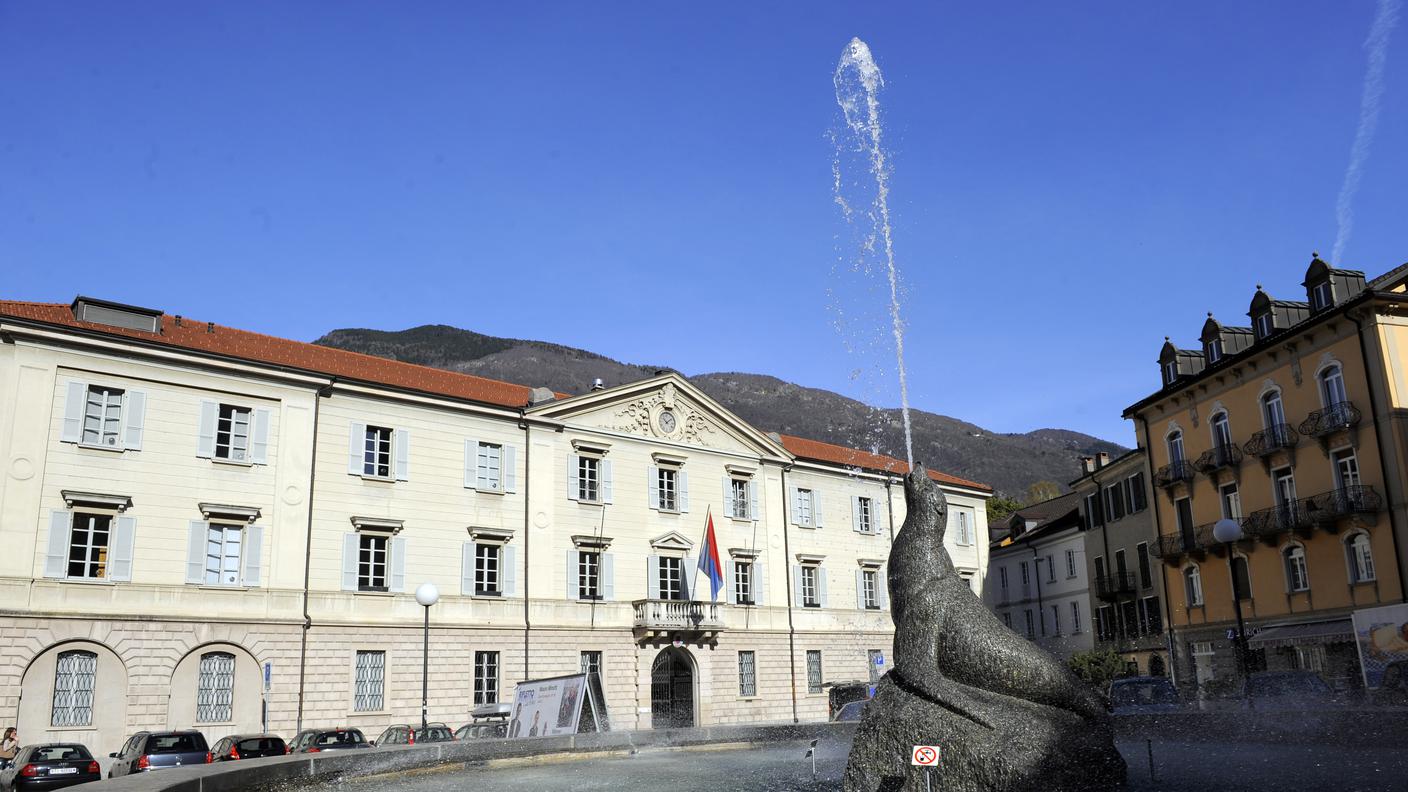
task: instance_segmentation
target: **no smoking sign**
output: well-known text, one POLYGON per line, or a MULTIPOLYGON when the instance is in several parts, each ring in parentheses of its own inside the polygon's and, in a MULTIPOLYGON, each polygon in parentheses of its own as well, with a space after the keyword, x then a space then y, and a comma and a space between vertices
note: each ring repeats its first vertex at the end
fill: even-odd
POLYGON ((939 765, 941 754, 941 750, 939 746, 914 746, 912 754, 911 763, 916 766, 935 767, 939 765))

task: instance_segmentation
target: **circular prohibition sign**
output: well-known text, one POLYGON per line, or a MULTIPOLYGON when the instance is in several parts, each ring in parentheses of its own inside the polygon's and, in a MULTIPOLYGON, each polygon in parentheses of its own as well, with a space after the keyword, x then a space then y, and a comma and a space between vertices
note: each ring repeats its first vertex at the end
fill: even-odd
POLYGON ((940 754, 937 746, 914 746, 912 757, 912 764, 920 766, 937 766, 939 762, 940 754))

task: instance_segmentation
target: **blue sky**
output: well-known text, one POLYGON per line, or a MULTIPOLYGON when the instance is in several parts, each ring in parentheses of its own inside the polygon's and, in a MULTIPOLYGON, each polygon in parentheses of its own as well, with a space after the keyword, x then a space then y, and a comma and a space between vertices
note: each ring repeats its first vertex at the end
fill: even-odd
MULTIPOLYGON (((0 252, 5 298, 62 301, 84 292, 306 341, 339 326, 398 329, 431 322, 578 346, 631 362, 672 365, 688 373, 724 370, 762 372, 895 405, 899 395, 858 384, 827 305, 845 232, 831 195, 834 63, 852 35, 868 41, 888 81, 882 98, 893 165, 895 244, 906 290, 911 403, 1003 432, 1057 425, 1132 444, 1121 409, 1154 389, 1162 337, 1193 345, 1206 312, 1241 323, 1256 283, 1294 300, 1312 249, 1328 253, 1335 240, 1335 206, 1358 120, 1373 2, 869 4, 116 3, 0 2, 0 252)), ((1408 224, 1402 222, 1408 155, 1408 35, 1400 24, 1390 45, 1379 129, 1355 205, 1355 229, 1341 264, 1376 274, 1408 260, 1408 224)))

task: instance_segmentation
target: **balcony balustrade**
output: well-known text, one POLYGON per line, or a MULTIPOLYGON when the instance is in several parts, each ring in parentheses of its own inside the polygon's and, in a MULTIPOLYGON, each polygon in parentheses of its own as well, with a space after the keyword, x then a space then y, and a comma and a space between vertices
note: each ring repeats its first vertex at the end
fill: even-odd
POLYGON ((634 627, 637 632, 664 633, 711 633, 721 631, 724 627, 717 603, 666 599, 633 600, 634 627))
POLYGON ((1134 574, 1126 572, 1122 574, 1117 572, 1107 574, 1096 578, 1096 593, 1099 598, 1105 600, 1112 600, 1124 595, 1132 595, 1136 591, 1134 574))
POLYGON ((1158 469, 1153 476, 1154 485, 1161 488, 1169 488, 1181 482, 1190 482, 1194 477, 1195 471, 1193 465, 1186 460, 1177 460, 1158 469))
POLYGON ((1226 468, 1233 468, 1240 465, 1243 460, 1243 451, 1234 444, 1226 444, 1207 450, 1194 461, 1193 466, 1197 471, 1206 475, 1218 470, 1226 468))
POLYGON ((1291 449, 1297 446, 1301 437, 1291 425, 1282 423, 1273 425, 1252 435, 1249 441, 1243 445, 1243 449, 1247 455, 1264 458, 1282 449, 1291 449))
POLYGON ((1322 438, 1339 431, 1351 429, 1361 421, 1361 412, 1349 401, 1342 401, 1319 410, 1312 411, 1307 418, 1299 426, 1299 432, 1307 437, 1322 438))
POLYGON ((1203 555, 1215 543, 1212 537, 1212 524, 1204 524, 1185 531, 1160 535, 1151 548, 1151 554, 1165 560, 1172 560, 1184 555, 1194 554, 1203 555))
POLYGON ((1348 516, 1376 513, 1383 510, 1382 497, 1369 485, 1353 485, 1301 499, 1312 522, 1323 525, 1348 516))

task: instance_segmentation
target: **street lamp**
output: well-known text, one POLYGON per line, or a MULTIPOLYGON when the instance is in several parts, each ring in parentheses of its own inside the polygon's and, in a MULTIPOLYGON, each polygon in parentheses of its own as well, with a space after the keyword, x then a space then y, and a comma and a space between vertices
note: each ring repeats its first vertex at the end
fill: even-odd
POLYGON ((430 607, 437 603, 439 595, 438 590, 433 583, 427 582, 420 585, 415 592, 416 600, 424 609, 423 665, 422 708, 422 737, 428 728, 427 714, 428 698, 428 657, 429 613, 430 607))
POLYGON ((1239 670, 1245 681, 1249 675, 1246 638, 1234 562, 1233 543, 1244 538, 1245 534, 1239 523, 1231 519, 1224 518, 1216 522, 1213 527, 1213 538, 1217 541, 1223 543, 1227 553, 1228 563, 1237 628, 1235 646, 1239 670))

